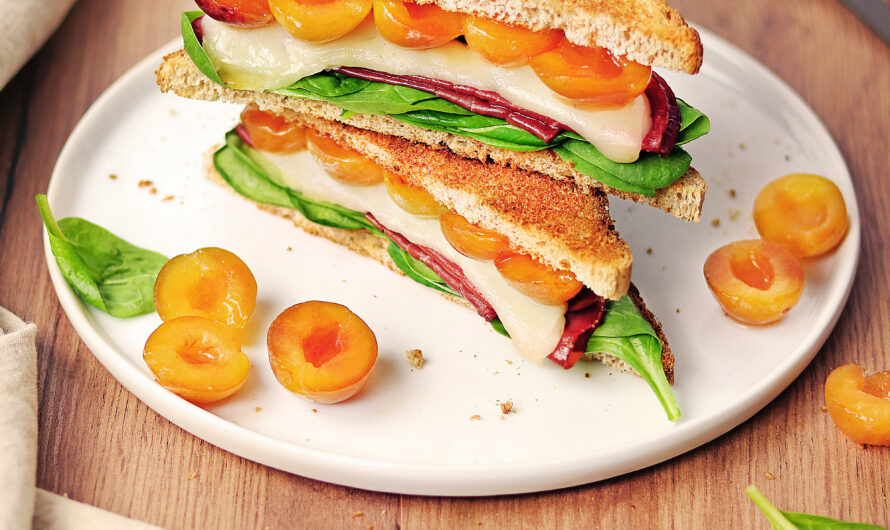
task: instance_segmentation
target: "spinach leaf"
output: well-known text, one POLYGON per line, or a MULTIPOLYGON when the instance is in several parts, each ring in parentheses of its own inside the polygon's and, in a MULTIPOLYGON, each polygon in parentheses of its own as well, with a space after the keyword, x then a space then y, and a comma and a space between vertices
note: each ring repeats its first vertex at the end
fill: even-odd
POLYGON ((205 75, 213 81, 223 86, 226 86, 219 76, 212 62, 206 52, 203 48, 192 26, 192 22, 205 14, 201 11, 188 11, 182 13, 181 22, 181 31, 185 50, 193 62, 199 69, 205 75))
POLYGON ((677 102, 680 110, 681 118, 681 127, 675 145, 682 145, 707 134, 710 130, 710 122, 708 117, 703 114, 700 110, 690 106, 683 100, 677 98, 677 102))
POLYGON ((865 523, 846 522, 816 515, 794 512, 782 511, 775 507, 762 493, 755 485, 751 484, 745 489, 745 493, 766 516, 774 530, 888 530, 884 527, 865 523))
POLYGON ((647 320, 642 316, 629 296, 626 295, 617 301, 608 301, 603 319, 588 341, 586 348, 586 353, 606 353, 621 359, 629 365, 646 381, 661 403, 670 421, 676 421, 681 414, 671 387, 667 380, 661 360, 662 352, 662 345, 657 335, 647 320))
POLYGON ((454 296, 460 297, 461 295, 449 286, 431 269, 425 264, 411 256, 395 243, 391 241, 387 249, 389 255, 398 268, 410 278, 421 284, 454 296))
POLYGON ((511 336, 509 334, 506 330, 503 324, 500 319, 496 317, 492 320, 489 323, 495 331, 504 336, 508 338, 511 336))
POLYGON ((590 143, 576 140, 566 140, 562 145, 552 148, 560 157, 574 163, 577 170, 616 189, 641 193, 651 197, 655 195, 655 190, 668 186, 682 176, 687 170, 691 162, 691 156, 681 148, 676 148, 664 158, 654 153, 642 152, 637 162, 625 164, 615 162, 607 158, 590 143))
POLYGON ((128 317, 154 312, 153 295, 155 279, 168 258, 158 253, 135 246, 97 225, 77 217, 64 218, 57 222, 52 215, 46 196, 41 194, 36 196, 37 205, 49 236, 50 246, 62 273, 69 285, 91 305, 115 317, 128 317))

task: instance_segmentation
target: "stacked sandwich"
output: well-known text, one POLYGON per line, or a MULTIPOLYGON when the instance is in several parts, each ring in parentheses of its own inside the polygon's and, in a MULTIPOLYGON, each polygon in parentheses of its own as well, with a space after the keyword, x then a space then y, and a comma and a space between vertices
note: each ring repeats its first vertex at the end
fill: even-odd
POLYGON ((613 228, 606 193, 657 207, 683 220, 698 221, 706 187, 681 145, 708 132, 707 117, 677 98, 651 65, 696 73, 703 54, 698 36, 677 13, 657 0, 614 3, 563 0, 494 2, 476 0, 198 0, 203 11, 183 13, 184 50, 167 56, 157 73, 160 88, 186 97, 248 104, 239 122, 213 157, 213 174, 240 194, 291 220, 306 230, 339 242, 471 307, 531 360, 550 359, 568 369, 584 356, 644 377, 673 421, 680 414, 669 384, 673 382, 673 356, 661 328, 630 281, 632 253, 613 228))

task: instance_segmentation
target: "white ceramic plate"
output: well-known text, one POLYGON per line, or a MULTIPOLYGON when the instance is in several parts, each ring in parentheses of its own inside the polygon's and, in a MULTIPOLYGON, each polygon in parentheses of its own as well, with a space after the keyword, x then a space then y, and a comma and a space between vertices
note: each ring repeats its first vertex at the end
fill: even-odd
POLYGON ((153 72, 162 59, 160 50, 133 68, 102 95, 75 128, 58 161, 47 194, 57 217, 82 216, 137 244, 172 256, 206 246, 221 246, 241 255, 259 280, 258 305, 244 343, 253 367, 244 389, 224 403, 200 409, 159 387, 140 356, 146 338, 160 322, 157 315, 118 320, 82 304, 64 281, 46 245, 50 273, 62 305, 83 341, 116 379, 157 412, 193 434, 243 457, 308 477, 373 490, 430 495, 490 495, 546 490, 596 481, 649 466, 692 449, 730 430, 772 400, 804 369, 830 333, 849 293, 859 253, 860 225, 854 189, 838 149, 816 116, 785 84, 745 54, 708 32, 702 32, 707 58, 700 76, 665 75, 676 93, 705 112, 714 124, 710 134, 687 147, 710 186, 701 224, 678 221, 656 210, 613 199, 613 217, 635 254, 634 277, 650 308, 660 317, 676 357, 676 395, 684 417, 671 424, 647 385, 640 378, 616 373, 597 363, 582 363, 571 371, 527 362, 472 312, 442 299, 438 294, 325 240, 311 237, 204 179, 201 156, 233 126, 240 109, 229 105, 193 101, 158 93, 153 72), (701 268, 709 252, 731 241, 756 236, 750 214, 755 193, 770 180, 790 172, 814 172, 834 179, 846 198, 852 227, 836 253, 806 266, 807 287, 798 306, 775 325, 757 328, 741 325, 724 316, 706 287, 701 268), (265 331, 276 314, 294 303, 311 299, 336 300, 362 316, 377 334, 381 357, 366 388, 353 400, 333 406, 315 405, 290 394, 275 381, 266 356, 265 331), (421 348, 428 363, 414 371, 405 360, 405 349, 421 348), (517 412, 502 418, 497 402, 511 399, 517 412))

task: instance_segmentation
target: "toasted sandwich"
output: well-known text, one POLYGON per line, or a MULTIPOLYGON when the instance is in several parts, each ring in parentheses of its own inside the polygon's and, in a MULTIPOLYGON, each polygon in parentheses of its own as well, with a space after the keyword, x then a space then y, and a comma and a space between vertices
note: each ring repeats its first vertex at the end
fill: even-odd
MULTIPOLYGON (((661 77, 646 70, 642 89, 622 87, 593 101, 570 100, 559 94, 536 98, 549 87, 535 85, 527 66, 498 66, 476 57, 471 45, 453 39, 422 51, 393 44, 380 35, 368 14, 353 29, 327 43, 305 43, 274 22, 252 29, 233 28, 195 12, 183 14, 184 51, 167 56, 157 75, 162 90, 197 99, 250 103, 255 111, 308 131, 310 149, 278 153, 258 148, 244 122, 227 134, 225 145, 212 155, 212 173, 240 194, 293 221, 306 230, 344 244, 470 306, 513 342, 519 352, 534 360, 550 359, 567 368, 585 356, 644 377, 673 421, 680 414, 669 384, 673 382, 673 356, 660 326, 630 282, 631 252, 614 230, 604 192, 657 206, 682 219, 699 220, 705 185, 678 144, 707 132, 707 118, 675 98, 661 77), (382 170, 382 178, 358 184, 334 177, 319 150, 352 152, 382 170), (465 229, 506 241, 502 255, 480 256, 464 251, 447 234, 465 229), (429 196, 432 210, 411 213, 412 191, 429 196), (482 78, 481 87, 468 84, 482 78)), ((478 6, 470 8, 445 1, 433 8, 484 15, 476 26, 497 22, 558 32, 556 44, 575 54, 578 40, 599 46, 610 38, 595 35, 604 18, 589 7, 586 18, 562 2, 507 8, 496 17, 478 6)), ((697 36, 672 10, 660 12, 682 38, 672 51, 654 51, 651 40, 631 31, 640 43, 611 48, 630 57, 696 72, 702 56, 697 36)), ((379 11, 404 3, 386 0, 379 11)), ((615 15, 613 31, 623 18, 615 15)))

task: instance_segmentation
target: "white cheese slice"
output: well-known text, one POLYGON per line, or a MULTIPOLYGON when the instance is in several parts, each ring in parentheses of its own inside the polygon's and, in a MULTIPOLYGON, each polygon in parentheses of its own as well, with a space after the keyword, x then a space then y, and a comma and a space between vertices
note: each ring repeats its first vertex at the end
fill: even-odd
POLYGON ((362 67, 399 75, 419 75, 497 92, 515 105, 552 118, 569 127, 590 142, 609 159, 623 163, 633 162, 639 157, 642 141, 651 126, 650 110, 647 98, 641 95, 622 107, 604 107, 563 98, 544 85, 529 66, 501 67, 490 63, 457 40, 428 50, 411 50, 388 42, 379 35, 370 17, 353 32, 332 42, 316 44, 294 38, 277 22, 257 29, 237 29, 204 16, 202 20, 203 46, 223 79, 233 88, 252 90, 268 90, 286 87, 300 79, 327 69, 343 66, 362 67))
POLYGON ((567 304, 542 305, 518 291, 507 282, 492 263, 469 258, 457 252, 443 236, 438 218, 426 218, 411 214, 400 208, 389 196, 383 185, 365 186, 351 186, 334 180, 318 165, 307 150, 287 155, 263 154, 269 161, 281 169, 283 178, 288 186, 312 198, 336 203, 357 211, 372 213, 384 226, 401 234, 414 243, 433 249, 459 266, 470 283, 477 288, 492 306, 511 337, 516 350, 529 359, 540 362, 555 349, 564 329, 567 304))

